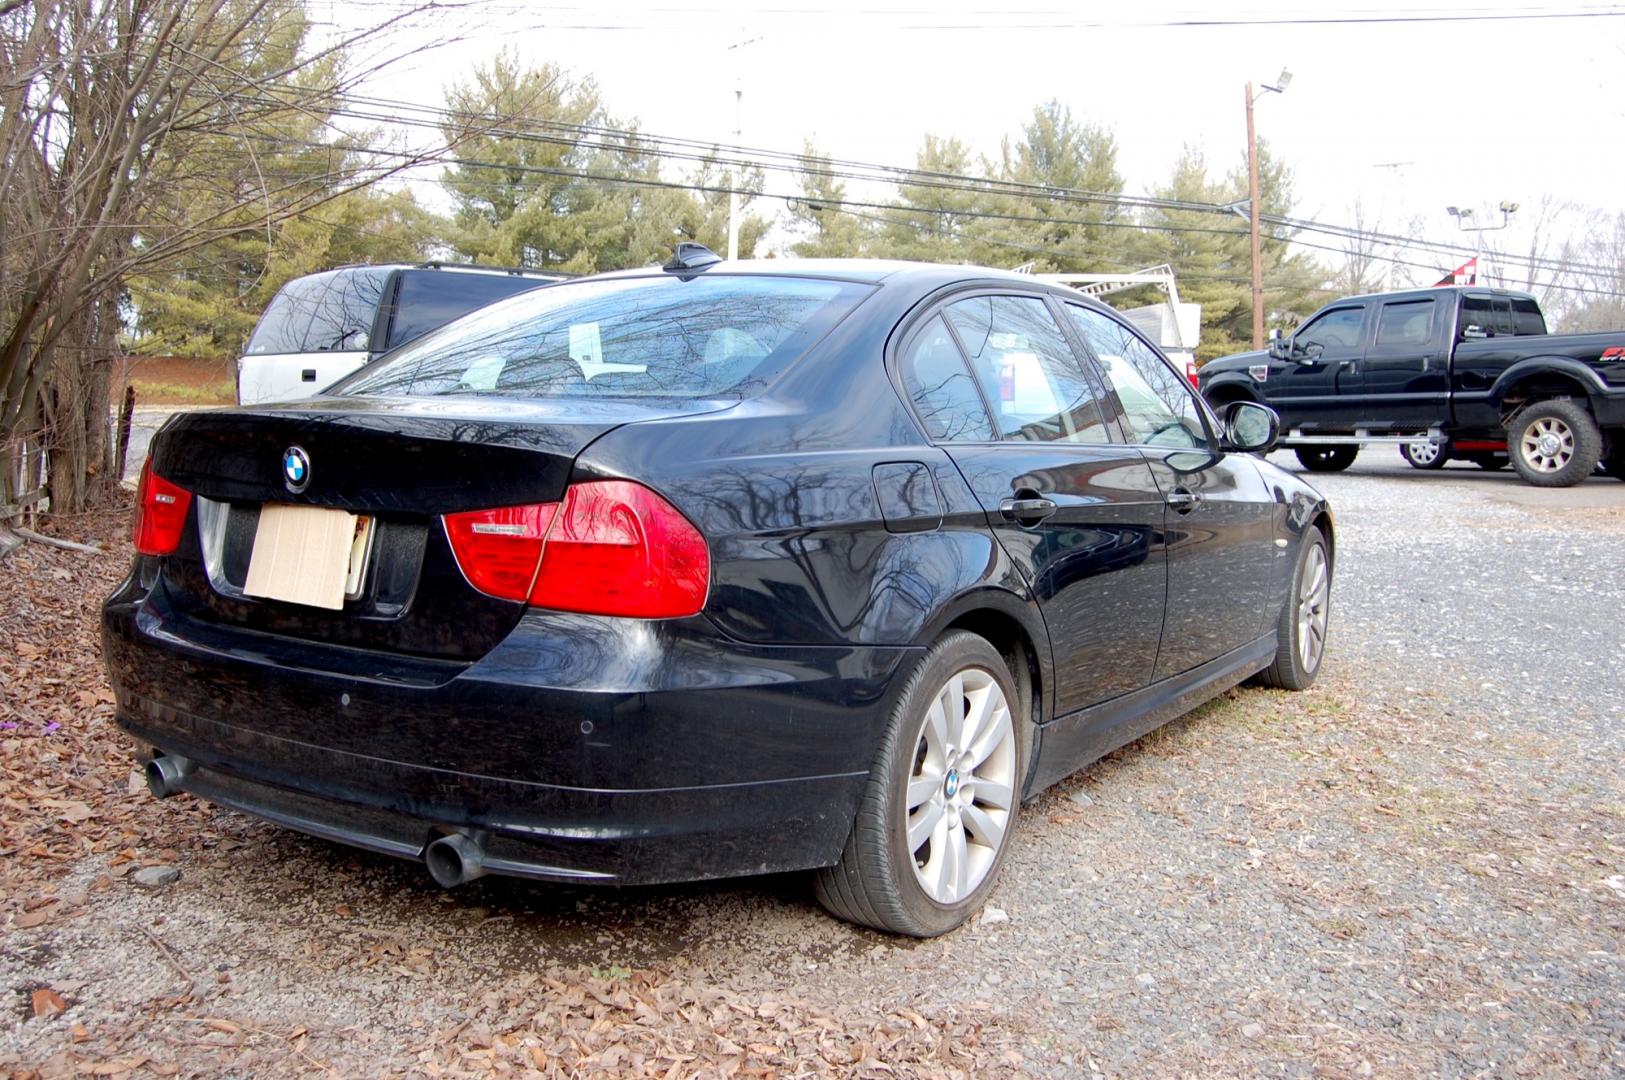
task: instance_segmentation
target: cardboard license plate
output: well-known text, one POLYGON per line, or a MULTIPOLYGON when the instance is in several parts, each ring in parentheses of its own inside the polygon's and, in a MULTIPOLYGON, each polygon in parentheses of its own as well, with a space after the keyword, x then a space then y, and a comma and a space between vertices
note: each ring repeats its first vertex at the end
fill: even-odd
POLYGON ((347 597, 358 595, 371 544, 372 520, 339 510, 307 506, 265 504, 261 509, 244 589, 247 595, 339 611, 347 597))

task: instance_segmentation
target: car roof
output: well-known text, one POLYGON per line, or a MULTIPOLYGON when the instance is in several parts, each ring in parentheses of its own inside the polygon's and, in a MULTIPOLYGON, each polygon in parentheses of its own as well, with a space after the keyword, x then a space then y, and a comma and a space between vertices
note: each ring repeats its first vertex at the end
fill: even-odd
MULTIPOLYGON (((1046 285, 1028 275, 970 264, 949 264, 883 259, 845 258, 767 258, 717 262, 691 273, 709 275, 738 275, 830 278, 876 284, 899 277, 939 279, 945 281, 994 278, 1039 287, 1046 285)), ((641 268, 607 272, 595 276, 599 278, 621 278, 647 276, 665 272, 658 265, 641 268)))
POLYGON ((1393 300, 1399 298, 1419 298, 1446 293, 1501 296, 1513 298, 1535 300, 1533 294, 1525 291, 1498 287, 1475 285, 1453 285, 1449 286, 1434 286, 1363 294, 1339 298, 1328 302, 1326 307, 1340 303, 1361 302, 1376 300, 1393 300))

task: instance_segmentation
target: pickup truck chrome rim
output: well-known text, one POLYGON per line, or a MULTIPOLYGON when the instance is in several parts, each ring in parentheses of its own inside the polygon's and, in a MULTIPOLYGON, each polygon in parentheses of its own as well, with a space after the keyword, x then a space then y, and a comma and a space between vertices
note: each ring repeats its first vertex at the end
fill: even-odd
POLYGON ((928 897, 940 904, 954 904, 967 898, 987 876, 1006 838, 1014 799, 1016 748, 1010 707, 1000 684, 983 668, 967 668, 952 675, 933 698, 917 734, 912 770, 908 781, 903 825, 916 879, 928 897))
POLYGON ((1442 445, 1429 441, 1417 441, 1409 444, 1407 448, 1409 457, 1418 464, 1424 465, 1432 464, 1439 456, 1442 451, 1442 445))
POLYGON ((1323 653, 1328 621, 1329 576, 1324 548, 1317 543, 1310 549, 1300 585, 1298 600, 1298 646, 1300 663, 1306 674, 1317 670, 1323 653))
POLYGON ((1560 471, 1573 457, 1575 450, 1575 438, 1572 429, 1563 421, 1555 417, 1542 417, 1531 422, 1524 430, 1520 439, 1520 447, 1525 463, 1535 471, 1548 473, 1560 471))

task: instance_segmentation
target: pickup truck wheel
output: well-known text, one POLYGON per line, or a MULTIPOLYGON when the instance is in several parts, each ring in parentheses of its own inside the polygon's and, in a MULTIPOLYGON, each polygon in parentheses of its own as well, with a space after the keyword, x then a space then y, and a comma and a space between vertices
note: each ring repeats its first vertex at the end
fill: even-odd
POLYGON ((1319 527, 1309 526, 1301 538, 1298 558, 1277 626, 1277 651, 1274 661, 1256 677, 1256 681, 1268 686, 1296 691, 1305 689, 1314 682, 1323 661, 1330 616, 1330 591, 1333 567, 1329 548, 1319 527))
POLYGON ((1401 445, 1400 452, 1405 461, 1414 468, 1425 470, 1434 470, 1442 468, 1451 458, 1447 444, 1431 442, 1425 439, 1401 445))
POLYGON ((1357 457, 1359 447, 1343 445, 1306 445, 1295 448, 1296 457, 1307 471, 1321 473, 1343 471, 1350 467, 1357 457))
POLYGON ((1570 487, 1591 476, 1602 454, 1602 434, 1586 409, 1570 398, 1555 398, 1530 404, 1520 411, 1508 426, 1508 449, 1512 464, 1525 481, 1540 487, 1570 487))

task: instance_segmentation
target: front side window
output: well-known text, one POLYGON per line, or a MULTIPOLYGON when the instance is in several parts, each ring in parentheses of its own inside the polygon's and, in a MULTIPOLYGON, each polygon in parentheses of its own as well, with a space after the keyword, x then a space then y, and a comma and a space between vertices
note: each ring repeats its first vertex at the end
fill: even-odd
POLYGON ((1431 340, 1431 328, 1436 302, 1431 299, 1383 304, 1378 327, 1377 342, 1378 347, 1399 347, 1426 346, 1431 340))
POLYGON ((482 309, 403 347, 334 387, 337 394, 428 396, 474 394, 519 398, 641 398, 741 400, 756 393, 850 312, 873 287, 850 282, 763 275, 705 275, 689 280, 662 275, 570 282, 530 291, 482 309))
POLYGON ((1354 348, 1359 345, 1364 312, 1361 307, 1338 308, 1324 313, 1310 321, 1294 335, 1294 345, 1301 349, 1313 344, 1326 348, 1354 348))
POLYGON ((1111 441, 1093 386, 1043 300, 1033 297, 987 295, 951 303, 944 311, 990 404, 1001 439, 1103 443, 1111 441))
POLYGON ((1124 325, 1104 314, 1069 303, 1066 308, 1079 332, 1099 362, 1121 401, 1125 422, 1134 441, 1148 445, 1185 449, 1207 448, 1208 437, 1197 402, 1188 381, 1124 325))
POLYGON ((915 409, 931 438, 940 441, 992 441, 995 437, 980 395, 956 343, 939 315, 932 318, 906 349, 900 364, 900 374, 915 409))

